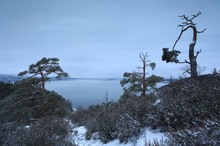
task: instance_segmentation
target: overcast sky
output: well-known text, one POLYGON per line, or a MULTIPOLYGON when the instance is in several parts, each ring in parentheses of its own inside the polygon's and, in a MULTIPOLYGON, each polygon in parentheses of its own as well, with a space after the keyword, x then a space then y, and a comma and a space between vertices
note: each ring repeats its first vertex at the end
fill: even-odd
MULTIPOLYGON (((68 72, 71 77, 91 77, 95 78, 100 77, 122 77, 124 72, 129 72, 136 71, 136 67, 142 65, 139 61, 139 52, 148 52, 149 59, 157 64, 155 71, 150 71, 150 73, 166 77, 182 75, 181 67, 186 66, 177 64, 167 63, 161 61, 162 47, 172 47, 180 32, 180 28, 176 27, 182 22, 178 16, 183 14, 187 15, 196 14, 199 10, 203 13, 196 20, 198 30, 208 29, 203 33, 198 35, 196 50, 202 50, 198 57, 198 64, 207 69, 204 73, 210 73, 215 68, 220 69, 220 61, 219 57, 220 53, 220 0, 153 0, 0 0, 0 7, 0 74, 16 74, 28 68, 30 64, 35 63, 43 57, 55 57, 60 59, 60 64, 64 71, 68 72)), ((176 48, 181 51, 180 60, 188 59, 188 46, 192 39, 192 31, 190 30, 183 35, 176 48)))

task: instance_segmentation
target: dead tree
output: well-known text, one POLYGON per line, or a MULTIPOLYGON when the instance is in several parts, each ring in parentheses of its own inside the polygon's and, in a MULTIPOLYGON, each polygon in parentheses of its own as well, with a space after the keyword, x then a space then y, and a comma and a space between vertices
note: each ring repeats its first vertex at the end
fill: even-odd
POLYGON ((195 15, 192 15, 191 18, 187 17, 184 15, 178 16, 183 20, 182 24, 178 25, 181 29, 180 33, 172 48, 172 51, 168 51, 168 48, 163 48, 163 53, 162 60, 168 62, 166 63, 170 62, 181 63, 186 63, 190 65, 190 69, 191 77, 195 78, 196 77, 198 76, 197 69, 197 58, 199 54, 200 52, 201 54, 201 49, 200 51, 196 51, 196 53, 195 54, 194 48, 196 44, 197 40, 197 35, 198 33, 202 33, 207 29, 201 30, 203 31, 198 31, 196 27, 197 24, 193 22, 194 19, 200 15, 201 15, 201 12, 199 12, 195 15), (193 37, 192 41, 189 46, 189 61, 186 60, 181 62, 177 58, 178 56, 181 52, 177 50, 175 50, 175 47, 178 42, 180 39, 183 33, 189 29, 192 29, 193 31, 193 37))
POLYGON ((147 66, 150 66, 152 69, 153 71, 156 66, 157 65, 146 58, 150 57, 147 55, 147 52, 146 54, 142 53, 140 53, 139 56, 141 60, 139 61, 141 61, 143 65, 142 67, 137 67, 140 69, 142 69, 141 75, 142 77, 142 88, 143 86, 142 91, 142 96, 145 97, 146 95, 146 87, 147 89, 146 80, 147 80, 146 77, 146 73, 147 75, 146 70, 147 66))

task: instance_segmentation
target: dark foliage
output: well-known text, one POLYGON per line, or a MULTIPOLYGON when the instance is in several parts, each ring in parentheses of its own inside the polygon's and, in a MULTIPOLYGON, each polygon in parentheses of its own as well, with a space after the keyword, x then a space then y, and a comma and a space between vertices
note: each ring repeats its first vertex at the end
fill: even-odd
POLYGON ((3 124, 0 125, 0 145, 5 146, 13 146, 17 145, 28 146, 59 146, 64 145, 69 146, 73 146, 73 144, 68 140, 68 136, 71 131, 70 130, 71 128, 68 121, 58 117, 47 117, 43 118, 33 122, 27 126, 25 123, 15 122, 7 122, 3 124))
POLYGON ((162 61, 166 61, 166 63, 172 62, 177 63, 180 61, 177 59, 178 56, 181 52, 177 50, 175 50, 169 51, 169 48, 163 48, 163 50, 162 61))
POLYGON ((6 97, 12 93, 13 89, 12 88, 13 84, 11 83, 2 82, 1 80, 0 85, 0 100, 4 99, 6 97))
POLYGON ((172 83, 160 89, 160 93, 161 101, 159 105, 160 107, 160 112, 166 126, 166 130, 170 133, 172 141, 177 144, 184 145, 219 145, 219 141, 218 138, 220 133, 219 129, 220 127, 219 123, 220 119, 219 114, 220 116, 220 77, 212 75, 204 75, 197 78, 193 78, 183 79, 172 83))
POLYGON ((127 142, 130 140, 134 140, 139 136, 141 127, 150 127, 154 129, 160 129, 165 132, 167 132, 170 139, 169 144, 170 146, 181 145, 219 145, 220 124, 219 123, 220 119, 219 114, 220 116, 220 77, 212 75, 205 75, 195 78, 188 78, 175 81, 159 89, 158 95, 150 94, 145 97, 139 97, 127 98, 119 102, 88 107, 89 109, 79 109, 74 116, 74 120, 78 123, 86 126, 87 130, 87 138, 90 139, 95 131, 99 133, 100 138, 104 143, 114 139, 119 138, 120 142, 127 142))
POLYGON ((44 57, 35 64, 31 64, 29 67, 29 69, 19 73, 18 76, 31 75, 33 77, 35 77, 39 75, 41 78, 41 87, 44 91, 45 87, 45 84, 49 79, 48 75, 52 74, 56 74, 56 78, 59 79, 69 77, 68 73, 64 72, 60 66, 59 63, 59 59, 57 58, 46 58, 44 57))
POLYGON ((212 121, 209 120, 201 121, 199 126, 195 126, 190 128, 183 129, 171 132, 169 132, 169 135, 170 143, 172 143, 172 145, 195 146, 219 146, 220 144, 220 138, 219 140, 220 134, 220 124, 219 120, 212 119, 212 121))
POLYGON ((131 115, 127 114, 121 114, 118 119, 115 126, 117 131, 117 137, 119 138, 120 142, 127 142, 129 139, 132 140, 139 136, 141 130, 140 128, 140 124, 138 120, 134 119, 131 115))
POLYGON ((98 132, 101 140, 105 143, 109 141, 114 139, 119 138, 120 142, 128 142, 128 140, 134 140, 139 136, 141 131, 141 127, 152 127, 156 128, 159 122, 154 114, 158 113, 157 112, 156 107, 153 103, 155 102, 155 95, 147 95, 147 97, 143 97, 129 98, 118 103, 109 103, 108 106, 106 104, 94 106, 89 107, 89 109, 81 109, 76 112, 74 116, 74 120, 78 123, 85 126, 87 129, 87 137, 89 140, 94 132, 98 132))
POLYGON ((92 135, 92 133, 97 132, 99 132, 100 138, 104 143, 117 138, 116 128, 115 125, 118 118, 118 114, 117 112, 118 108, 118 104, 114 103, 109 103, 108 107, 105 105, 90 106, 89 109, 82 109, 77 111, 74 116, 74 120, 80 124, 80 125, 84 125, 87 129, 87 139, 90 139, 92 135))
MULTIPOLYGON (((141 73, 135 72, 131 73, 125 72, 123 76, 123 78, 120 82, 121 86, 123 87, 123 91, 124 91, 122 96, 121 96, 120 100, 123 100, 129 98, 136 98, 137 96, 141 96, 141 94, 143 90, 143 77, 139 74, 141 73)), ((163 78, 159 76, 153 75, 150 76, 145 79, 145 81, 146 89, 144 90, 148 93, 147 94, 151 92, 156 90, 156 84, 159 82, 163 81, 163 78)))
POLYGON ((65 99, 61 96, 54 92, 50 92, 45 90, 43 92, 41 89, 40 83, 39 79, 35 78, 29 78, 16 82, 13 86, 13 92, 8 96, 2 100, 0 100, 0 122, 22 121, 29 121, 33 119, 38 119, 46 116, 50 116, 54 115, 58 116, 63 117, 70 115, 72 111, 71 103, 65 99))

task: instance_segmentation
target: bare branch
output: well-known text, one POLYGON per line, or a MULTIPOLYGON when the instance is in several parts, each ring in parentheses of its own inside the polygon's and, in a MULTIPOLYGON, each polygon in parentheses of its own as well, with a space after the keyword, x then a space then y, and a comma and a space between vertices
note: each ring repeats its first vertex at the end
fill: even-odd
POLYGON ((185 15, 181 15, 179 16, 182 20, 186 19, 185 20, 189 21, 188 17, 185 16, 185 15))
POLYGON ((197 31, 197 33, 202 33, 206 31, 206 27, 205 29, 201 31, 197 31))
POLYGON ((186 69, 182 74, 189 73, 187 74, 191 74, 190 69, 186 69))
POLYGON ((181 64, 185 63, 190 64, 190 62, 189 62, 186 60, 182 62, 177 62, 181 64))
POLYGON ((184 31, 185 31, 192 26, 188 26, 187 28, 186 26, 185 30, 183 26, 182 29, 178 37, 173 46, 172 50, 174 50, 175 47, 177 43, 180 39, 184 31))
POLYGON ((200 11, 195 15, 191 15, 192 17, 191 18, 187 17, 184 15, 178 16, 182 19, 180 20, 185 20, 185 22, 182 22, 183 26, 194 25, 198 25, 195 23, 193 23, 193 19, 199 16, 200 14, 201 16, 201 12, 200 11))
POLYGON ((187 17, 184 15, 178 16, 181 18, 183 19, 181 20, 185 20, 190 22, 195 18, 202 14, 200 11, 195 15, 190 15, 193 17, 189 19, 189 17, 187 17))
POLYGON ((197 59, 197 57, 199 54, 200 52, 201 54, 201 49, 200 51, 196 51, 196 54, 195 59, 197 59))
POLYGON ((185 17, 185 15, 179 15, 178 17, 183 18, 181 17, 185 17))
POLYGON ((192 15, 191 21, 195 18, 202 14, 200 11, 195 15, 192 15))

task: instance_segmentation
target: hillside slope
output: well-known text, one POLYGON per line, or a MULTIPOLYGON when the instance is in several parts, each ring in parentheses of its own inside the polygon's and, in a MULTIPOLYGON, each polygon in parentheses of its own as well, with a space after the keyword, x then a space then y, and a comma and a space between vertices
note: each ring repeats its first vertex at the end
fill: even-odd
POLYGON ((169 130, 170 137, 176 144, 193 145, 219 145, 220 141, 218 137, 220 137, 220 77, 213 75, 202 75, 195 79, 192 78, 182 79, 169 84, 161 88, 160 89, 159 98, 160 96, 159 110, 164 120, 164 124, 168 132, 169 130))

